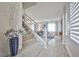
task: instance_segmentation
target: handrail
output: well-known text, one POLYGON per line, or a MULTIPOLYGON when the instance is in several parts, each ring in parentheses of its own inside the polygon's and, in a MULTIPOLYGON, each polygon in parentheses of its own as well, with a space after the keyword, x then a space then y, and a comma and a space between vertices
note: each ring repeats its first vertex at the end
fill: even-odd
POLYGON ((39 24, 32 19, 32 18, 25 14, 25 17, 26 15, 29 19, 30 17, 30 21, 31 19, 34 23, 39 24))
MULTIPOLYGON (((25 20, 33 22, 30 24, 34 23, 32 24, 40 25, 31 18, 27 15, 25 14, 24 16, 25 20)), ((37 29, 39 27, 34 27, 37 29)))
POLYGON ((36 35, 38 34, 34 32, 31 28, 32 27, 29 27, 29 25, 28 24, 24 24, 28 26, 29 28, 29 30, 31 30, 37 38, 38 39, 39 39, 44 43, 45 43, 43 39, 38 35, 36 35))

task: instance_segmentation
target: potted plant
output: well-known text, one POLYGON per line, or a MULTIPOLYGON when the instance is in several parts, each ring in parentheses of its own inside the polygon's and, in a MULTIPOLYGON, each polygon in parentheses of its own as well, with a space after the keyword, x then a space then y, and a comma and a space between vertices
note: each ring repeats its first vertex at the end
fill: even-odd
POLYGON ((6 35, 9 40, 9 44, 10 48, 11 56, 16 56, 18 52, 19 41, 19 37, 18 34, 19 34, 23 35, 27 33, 26 32, 23 28, 18 30, 11 29, 7 30, 5 34, 5 37, 6 35))
POLYGON ((5 37, 6 35, 9 40, 9 44, 10 48, 11 56, 13 56, 17 55, 18 51, 19 38, 18 37, 18 32, 13 29, 9 29, 11 30, 7 30, 6 34, 5 32, 5 37))

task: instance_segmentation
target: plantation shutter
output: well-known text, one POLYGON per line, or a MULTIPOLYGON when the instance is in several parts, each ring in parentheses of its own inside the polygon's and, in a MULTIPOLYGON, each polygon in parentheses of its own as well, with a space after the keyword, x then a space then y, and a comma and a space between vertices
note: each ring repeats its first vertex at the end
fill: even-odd
POLYGON ((77 43, 79 43, 79 2, 71 2, 70 5, 70 38, 76 42, 77 43))

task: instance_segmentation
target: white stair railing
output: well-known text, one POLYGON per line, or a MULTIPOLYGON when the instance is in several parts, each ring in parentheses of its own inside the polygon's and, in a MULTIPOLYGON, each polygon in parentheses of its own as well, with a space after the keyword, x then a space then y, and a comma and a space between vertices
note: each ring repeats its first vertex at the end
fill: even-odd
MULTIPOLYGON (((31 30, 34 35, 37 39, 37 40, 41 42, 41 44, 43 44, 46 49, 47 45, 47 43, 46 45, 47 41, 47 40, 46 36, 45 38, 41 38, 34 30, 33 31, 30 25, 31 24, 33 24, 40 25, 32 19, 27 15, 24 15, 24 19, 23 20, 25 24, 26 25, 30 28, 28 29, 31 30), (30 24, 29 25, 29 23, 30 23, 30 24), (46 39, 46 40, 45 41, 45 39, 46 39)), ((37 29, 37 28, 38 27, 34 28, 37 29)))

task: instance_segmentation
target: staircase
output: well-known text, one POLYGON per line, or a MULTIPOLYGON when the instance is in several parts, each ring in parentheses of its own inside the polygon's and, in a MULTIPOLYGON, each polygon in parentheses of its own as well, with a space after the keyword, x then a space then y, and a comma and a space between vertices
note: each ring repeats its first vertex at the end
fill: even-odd
MULTIPOLYGON (((37 33, 36 30, 35 32, 31 26, 33 24, 40 25, 32 19, 27 15, 25 14, 23 17, 23 24, 22 25, 23 27, 27 33, 27 34, 23 36, 23 47, 26 46, 26 42, 29 41, 33 41, 33 40, 37 41, 40 45, 44 47, 45 46, 46 46, 45 38, 40 37, 37 33)), ((37 29, 37 28, 38 27, 34 28, 37 29)))
POLYGON ((23 39, 24 41, 30 39, 32 39, 34 36, 32 32, 27 25, 25 25, 24 21, 23 23, 23 27, 25 30, 26 31, 26 35, 25 35, 22 37, 27 39, 23 39))

